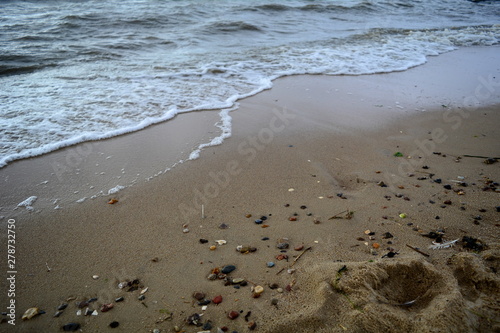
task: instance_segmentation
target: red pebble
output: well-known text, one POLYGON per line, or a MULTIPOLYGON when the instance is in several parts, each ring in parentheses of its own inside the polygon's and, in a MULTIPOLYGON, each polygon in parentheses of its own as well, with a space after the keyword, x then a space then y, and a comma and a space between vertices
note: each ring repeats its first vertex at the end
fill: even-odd
POLYGON ((297 221, 297 217, 291 217, 290 216, 289 221, 297 221))
POLYGON ((221 303, 223 299, 221 295, 214 297, 212 301, 215 304, 219 304, 221 303))
POLYGON ((240 314, 236 311, 232 311, 228 313, 228 318, 232 320, 236 319, 239 315, 240 314))

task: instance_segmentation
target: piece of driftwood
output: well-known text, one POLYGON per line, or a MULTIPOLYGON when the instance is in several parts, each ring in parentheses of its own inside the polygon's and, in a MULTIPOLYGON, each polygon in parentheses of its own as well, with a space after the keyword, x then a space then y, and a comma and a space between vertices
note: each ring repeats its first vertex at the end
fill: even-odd
POLYGON ((431 256, 430 255, 422 251, 417 248, 414 247, 407 244, 406 245, 406 246, 419 253, 427 257, 431 256))

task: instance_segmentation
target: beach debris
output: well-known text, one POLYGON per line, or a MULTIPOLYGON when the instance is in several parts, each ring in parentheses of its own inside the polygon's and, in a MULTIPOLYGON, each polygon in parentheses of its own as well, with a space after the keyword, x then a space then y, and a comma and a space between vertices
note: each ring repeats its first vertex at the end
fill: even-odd
POLYGON ((236 311, 230 311, 227 316, 228 316, 228 318, 232 320, 236 319, 239 315, 240 314, 236 311))
POLYGON ((99 279, 99 275, 94 275, 91 277, 95 280, 99 279))
POLYGON ((79 330, 81 326, 80 325, 79 323, 69 323, 62 326, 62 328, 63 331, 75 331, 79 330))
POLYGON ((387 232, 383 234, 382 237, 383 239, 387 239, 395 237, 389 232, 387 232))
POLYGON ((263 293, 264 292, 264 288, 262 286, 258 285, 254 287, 253 288, 253 293, 255 294, 259 294, 259 295, 263 293))
POLYGON ((118 202, 118 200, 114 198, 113 198, 109 200, 108 203, 109 204, 114 204, 118 202))
POLYGON ((398 252, 397 252, 392 249, 388 252, 388 253, 382 256, 382 258, 389 257, 387 258, 392 258, 396 255, 400 253, 398 252))
POLYGON ((33 308, 28 308, 22 316, 22 320, 29 320, 38 315, 42 313, 38 307, 31 307, 33 308))
POLYGON ((378 186, 383 187, 387 187, 387 186, 383 181, 379 181, 377 184, 378 186))
POLYGON ((218 228, 221 229, 228 229, 229 227, 229 225, 225 223, 221 223, 223 224, 220 224, 218 228))
POLYGON ((227 244, 227 241, 225 240, 217 240, 215 241, 218 245, 222 246, 220 245, 223 245, 227 244))
POLYGON ((438 249, 442 249, 451 247, 455 245, 455 243, 459 241, 459 239, 455 239, 455 240, 442 243, 441 243, 434 241, 433 240, 432 245, 429 246, 429 249, 433 249, 434 250, 438 249))
POLYGON ((192 296, 194 296, 192 297, 199 301, 203 300, 205 298, 206 294, 202 292, 194 292, 192 296))
POLYGON ((256 252, 257 250, 257 248, 250 246, 246 246, 238 245, 235 250, 243 254, 247 254, 249 253, 256 252))
POLYGON ((354 212, 355 211, 346 210, 336 214, 329 218, 329 220, 336 219, 352 219, 354 212), (338 216, 342 214, 343 214, 346 213, 344 216, 338 216))
POLYGON ((291 192, 295 191, 295 189, 293 188, 289 188, 288 191, 291 192))
POLYGON ((290 267, 293 267, 295 264, 301 257, 304 253, 312 249, 312 247, 307 247, 309 248, 304 249, 294 260, 290 267))
POLYGON ((422 251, 418 248, 411 246, 407 244, 406 245, 406 246, 419 253, 427 257, 431 256, 430 255, 422 251))
POLYGON ((289 243, 285 242, 280 242, 282 243, 278 243, 277 246, 278 249, 288 249, 289 247, 289 243))
POLYGON ((268 266, 270 268, 275 266, 275 263, 271 261, 272 262, 268 262, 267 264, 267 268, 268 266))
POLYGON ((207 239, 199 239, 199 241, 201 244, 205 244, 209 242, 207 239))
POLYGON ((284 254, 280 254, 275 257, 275 258, 280 261, 286 259, 288 259, 288 255, 284 254))
POLYGON ((373 243, 372 246, 375 250, 376 249, 380 248, 380 244, 378 243, 373 243))
POLYGON ((462 239, 463 244, 463 248, 469 249, 475 251, 481 252, 486 246, 484 243, 477 239, 469 236, 464 236, 462 239))
POLYGON ((213 251, 217 249, 218 248, 214 245, 213 245, 208 248, 212 251, 213 251))
POLYGON ((291 216, 293 217, 289 217, 289 221, 297 221, 298 218, 295 216, 291 216))
POLYGON ((402 153, 398 151, 399 152, 396 152, 392 155, 395 157, 403 157, 404 155, 402 153))
POLYGON ((62 311, 67 308, 68 304, 67 303, 63 303, 57 307, 57 309, 58 311, 62 311))
POLYGON ((263 223, 263 220, 259 219, 257 219, 254 221, 256 225, 257 223, 258 225, 263 223))
POLYGON ((119 326, 119 322, 115 321, 114 321, 110 323, 109 326, 111 328, 117 328, 119 326))
POLYGON ((406 213, 403 213, 399 214, 399 217, 404 219, 405 217, 406 219, 407 215, 406 213))
POLYGON ((190 316, 186 318, 186 321, 188 325, 194 325, 198 326, 199 323, 200 325, 200 321, 203 314, 202 314, 195 313, 190 316))

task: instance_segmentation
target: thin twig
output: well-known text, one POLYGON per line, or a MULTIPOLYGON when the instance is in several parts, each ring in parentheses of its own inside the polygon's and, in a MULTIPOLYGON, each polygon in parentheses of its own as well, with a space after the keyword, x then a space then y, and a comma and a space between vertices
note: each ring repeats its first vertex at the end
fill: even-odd
POLYGON ((500 159, 500 157, 489 157, 485 156, 469 155, 461 155, 465 157, 481 158, 487 159, 490 158, 498 160, 500 159))
POLYGON ((344 213, 349 211, 347 210, 345 210, 341 212, 336 214, 329 218, 329 220, 333 219, 338 218, 339 215, 344 213))
POLYGON ((312 249, 312 247, 307 247, 309 248, 304 249, 294 260, 290 267, 293 267, 300 257, 306 252, 312 249))
POLYGON ((406 245, 406 246, 419 253, 427 257, 431 256, 430 255, 422 251, 417 248, 414 247, 407 244, 406 245))

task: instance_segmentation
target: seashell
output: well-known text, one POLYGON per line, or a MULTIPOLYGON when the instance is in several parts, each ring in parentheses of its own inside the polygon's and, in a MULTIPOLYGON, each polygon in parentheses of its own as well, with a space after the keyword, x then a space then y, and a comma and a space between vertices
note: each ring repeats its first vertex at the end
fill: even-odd
POLYGON ((113 198, 109 200, 108 203, 109 204, 114 204, 118 202, 118 200, 113 198))
POLYGON ((260 294, 264 292, 264 288, 262 286, 258 285, 254 287, 254 293, 256 294, 260 294))
POLYGON ((219 245, 224 245, 228 242, 225 240, 216 240, 216 243, 219 245))
POLYGON ((141 290, 140 294, 144 294, 148 291, 148 287, 144 288, 146 289, 141 290))
POLYGON ((35 307, 33 307, 26 310, 22 317, 22 320, 28 320, 34 317, 39 314, 40 314, 40 312, 39 308, 35 307))
POLYGON ((94 275, 91 277, 95 280, 99 279, 99 275, 94 275))

